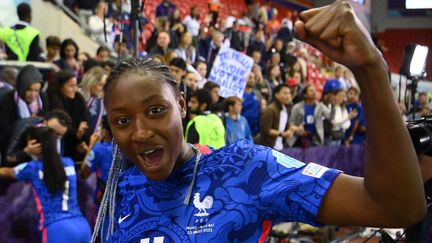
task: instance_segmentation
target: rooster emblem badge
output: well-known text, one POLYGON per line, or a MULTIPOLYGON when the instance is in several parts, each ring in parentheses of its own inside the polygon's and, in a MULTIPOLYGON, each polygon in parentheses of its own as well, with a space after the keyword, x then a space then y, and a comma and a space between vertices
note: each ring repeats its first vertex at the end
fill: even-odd
POLYGON ((200 217, 204 217, 209 215, 209 213, 207 213, 206 209, 210 209, 212 207, 213 203, 213 198, 210 196, 206 196, 201 203, 200 198, 200 193, 198 192, 194 194, 194 198, 193 202, 194 206, 200 211, 194 216, 200 217))

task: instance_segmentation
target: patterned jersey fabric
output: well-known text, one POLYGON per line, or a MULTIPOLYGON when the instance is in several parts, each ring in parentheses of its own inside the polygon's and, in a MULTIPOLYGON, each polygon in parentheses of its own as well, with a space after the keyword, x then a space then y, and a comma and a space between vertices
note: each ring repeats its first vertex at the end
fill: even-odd
POLYGON ((299 221, 317 225, 316 218, 320 204, 328 188, 340 172, 312 163, 307 165, 270 148, 255 145, 245 139, 230 145, 201 156, 195 182, 189 204, 185 205, 184 200, 193 176, 195 157, 174 170, 166 180, 160 181, 147 180, 137 167, 133 166, 122 172, 119 179, 115 212, 114 234, 109 238, 110 242, 257 242, 263 233, 266 224, 290 221, 299 221))

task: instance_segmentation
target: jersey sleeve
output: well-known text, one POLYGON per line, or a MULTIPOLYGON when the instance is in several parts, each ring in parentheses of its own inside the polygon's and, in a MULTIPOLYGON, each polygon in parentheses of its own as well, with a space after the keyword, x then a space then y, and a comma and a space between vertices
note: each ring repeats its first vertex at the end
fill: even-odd
POLYGON ((95 145, 88 155, 85 159, 85 162, 86 166, 91 170, 89 171, 95 172, 100 164, 100 159, 102 156, 100 146, 95 145))
POLYGON ((315 220, 322 201, 327 191, 335 179, 342 172, 340 171, 328 168, 315 163, 310 163, 306 164, 286 155, 266 147, 253 157, 257 162, 256 164, 261 167, 258 173, 253 173, 254 179, 260 186, 260 190, 258 203, 258 207, 267 218, 275 222, 273 223, 290 221, 295 222, 302 222, 317 226, 321 225, 315 220))
POLYGON ((28 163, 23 163, 18 165, 15 167, 14 168, 14 173, 17 180, 20 180, 31 181, 38 171, 34 162, 26 162, 28 163))

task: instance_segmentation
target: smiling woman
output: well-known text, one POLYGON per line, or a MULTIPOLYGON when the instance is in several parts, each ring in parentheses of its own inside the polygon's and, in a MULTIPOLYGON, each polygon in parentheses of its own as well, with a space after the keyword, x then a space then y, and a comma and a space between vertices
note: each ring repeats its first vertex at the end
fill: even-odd
POLYGON ((325 224, 400 227, 416 223, 425 213, 422 185, 414 151, 405 128, 392 97, 384 63, 380 54, 354 14, 347 1, 337 0, 333 5, 303 12, 296 26, 298 38, 314 45, 334 60, 351 68, 362 89, 364 107, 370 134, 367 139, 365 178, 352 177, 314 163, 305 164, 269 148, 243 141, 215 150, 206 146, 187 144, 183 136, 182 120, 186 112, 185 100, 177 88, 175 79, 167 67, 150 60, 134 59, 123 62, 108 77, 105 87, 105 104, 114 139, 114 160, 99 213, 93 237, 93 243, 100 233, 103 241, 120 242, 264 242, 272 224, 284 221, 298 221, 316 225, 325 224), (100 229, 107 225, 109 229, 100 229))

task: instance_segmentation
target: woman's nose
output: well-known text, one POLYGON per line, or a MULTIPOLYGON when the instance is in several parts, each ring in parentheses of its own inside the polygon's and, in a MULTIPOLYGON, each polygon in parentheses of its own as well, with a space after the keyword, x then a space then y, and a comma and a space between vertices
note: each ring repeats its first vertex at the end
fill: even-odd
POLYGON ((135 123, 135 128, 132 136, 132 140, 138 142, 146 142, 146 141, 154 136, 154 131, 145 123, 144 119, 137 119, 137 121, 135 123))

